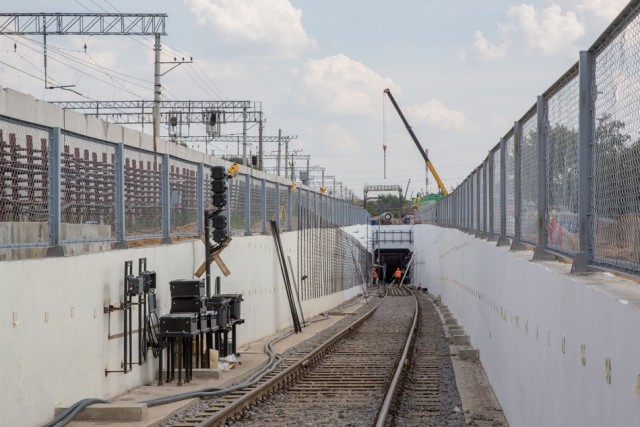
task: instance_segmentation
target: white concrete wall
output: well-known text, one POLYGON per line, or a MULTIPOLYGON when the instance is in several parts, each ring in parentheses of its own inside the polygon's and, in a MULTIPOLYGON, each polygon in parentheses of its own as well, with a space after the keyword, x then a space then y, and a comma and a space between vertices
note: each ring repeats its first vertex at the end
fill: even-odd
POLYGON ((470 336, 472 345, 480 350, 481 361, 512 427, 531 426, 640 426, 640 284, 605 273, 597 273, 586 276, 569 275, 570 265, 557 262, 530 262, 532 251, 514 252, 457 230, 417 224, 414 229, 416 240, 416 282, 435 294, 439 294, 470 336), (610 382, 606 375, 607 360, 611 367, 610 382))
MULTIPOLYGON (((150 363, 127 374, 112 373, 105 377, 105 370, 121 370, 123 338, 107 339, 108 335, 120 334, 123 329, 122 312, 103 314, 103 306, 120 305, 125 260, 133 260, 134 274, 138 272, 138 258, 147 257, 147 269, 157 271, 158 287, 157 292, 161 315, 169 312, 170 302, 169 281, 178 278, 191 279, 203 259, 204 247, 200 241, 188 241, 169 245, 110 251, 71 257, 0 262, 0 341, 4 349, 0 354, 0 426, 35 426, 51 420, 55 406, 70 404, 87 397, 111 398, 139 385, 152 382, 157 369, 157 359, 150 358, 150 363)), ((238 327, 238 345, 270 335, 292 324, 283 281, 271 236, 236 237, 221 255, 232 274, 222 279, 222 292, 243 294, 242 315, 246 322, 238 327)), ((361 290, 357 288, 302 303, 304 315, 308 318, 335 307, 361 290)), ((296 268, 297 232, 282 233, 283 246, 296 268)), ((212 276, 222 275, 213 263, 212 276)), ((134 361, 137 357, 136 335, 134 335, 134 361)), ((134 328, 137 328, 137 312, 134 312, 134 328)))

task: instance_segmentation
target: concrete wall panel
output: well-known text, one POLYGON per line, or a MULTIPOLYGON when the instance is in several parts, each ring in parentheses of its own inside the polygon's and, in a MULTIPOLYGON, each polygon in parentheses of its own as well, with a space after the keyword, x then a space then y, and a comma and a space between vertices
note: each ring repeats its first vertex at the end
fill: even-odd
MULTIPOLYGON (((119 306, 121 302, 125 260, 132 260, 134 273, 138 273, 138 258, 147 257, 147 268, 157 272, 158 286, 157 291, 160 314, 168 313, 170 308, 169 280, 190 279, 203 260, 204 248, 200 241, 191 240, 168 245, 109 251, 70 257, 0 262, 0 339, 5 349, 0 355, 0 382, 4 391, 0 404, 0 425, 39 426, 52 419, 55 406, 71 404, 86 397, 111 398, 139 385, 152 382, 157 369, 157 360, 149 356, 150 363, 141 367, 135 366, 131 374, 111 373, 105 377, 105 370, 121 370, 123 339, 117 336, 123 329, 122 311, 105 314, 102 309, 110 305, 119 306)), ((242 314, 246 322, 238 327, 238 346, 275 333, 290 326, 292 322, 272 237, 268 236, 237 237, 221 255, 232 274, 222 280, 222 293, 243 293, 242 314)), ((360 292, 360 287, 302 303, 306 319, 331 309, 360 292)), ((285 254, 291 256, 295 269, 297 234, 292 232, 281 235, 285 254)), ((212 263, 212 278, 221 273, 212 263)), ((137 311, 134 310, 134 328, 137 328, 137 311)), ((132 354, 137 362, 137 346, 132 354)))
POLYGON ((640 341, 636 333, 640 328, 640 285, 604 272, 579 277, 569 274, 570 265, 557 262, 531 262, 532 252, 510 252, 505 248, 456 230, 420 224, 413 229, 416 234, 416 251, 420 261, 416 265, 416 281, 433 293, 439 294, 471 338, 471 344, 479 350, 483 366, 512 426, 636 426, 640 417, 640 396, 637 389, 640 370, 640 341))

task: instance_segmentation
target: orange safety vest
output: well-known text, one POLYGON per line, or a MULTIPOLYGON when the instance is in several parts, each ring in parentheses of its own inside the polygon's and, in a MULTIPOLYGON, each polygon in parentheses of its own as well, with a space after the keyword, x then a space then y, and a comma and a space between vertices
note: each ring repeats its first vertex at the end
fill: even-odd
POLYGON ((395 272, 393 277, 397 279, 400 279, 401 277, 401 270, 398 268, 395 272))

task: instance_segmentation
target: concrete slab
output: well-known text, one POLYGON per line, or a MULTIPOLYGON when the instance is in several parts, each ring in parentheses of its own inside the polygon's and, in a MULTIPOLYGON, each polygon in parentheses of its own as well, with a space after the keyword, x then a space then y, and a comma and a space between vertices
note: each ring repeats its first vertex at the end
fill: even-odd
POLYGON ((222 370, 218 369, 193 369, 192 373, 194 379, 222 379, 222 370))
MULTIPOLYGON (((501 406, 479 361, 462 360, 454 357, 452 361, 456 379, 457 386, 460 396, 466 424, 479 427, 508 426, 508 422, 501 408, 501 406)), ((452 345, 452 352, 457 350, 452 345)))
POLYGON ((479 351, 478 349, 468 348, 462 348, 458 350, 458 357, 462 360, 478 360, 479 358, 479 351))
POLYGON ((449 332, 451 335, 464 333, 463 332, 464 330, 463 326, 459 325, 449 325, 448 328, 449 332))
MULTIPOLYGON (((131 402, 115 402, 117 403, 95 404, 88 407, 79 412, 74 419, 81 420, 91 421, 102 420, 118 422, 142 421, 148 414, 148 409, 147 404, 131 402)), ((57 407, 55 410, 56 417, 70 408, 67 407, 57 407)))
POLYGON ((452 344, 457 345, 469 345, 470 341, 469 337, 468 335, 460 334, 452 334, 452 344))

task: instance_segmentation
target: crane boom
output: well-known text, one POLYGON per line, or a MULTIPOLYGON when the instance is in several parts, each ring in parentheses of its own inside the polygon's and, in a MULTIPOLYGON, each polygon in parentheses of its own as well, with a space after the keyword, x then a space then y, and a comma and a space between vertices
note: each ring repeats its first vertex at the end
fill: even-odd
POLYGON ((441 192, 446 196, 448 196, 448 192, 436 171, 433 165, 429 159, 425 151, 419 142, 411 127, 407 121, 405 117, 394 98, 389 89, 388 88, 383 91, 388 96, 415 144, 419 151, 425 161, 427 167, 432 174, 436 181, 441 192))

